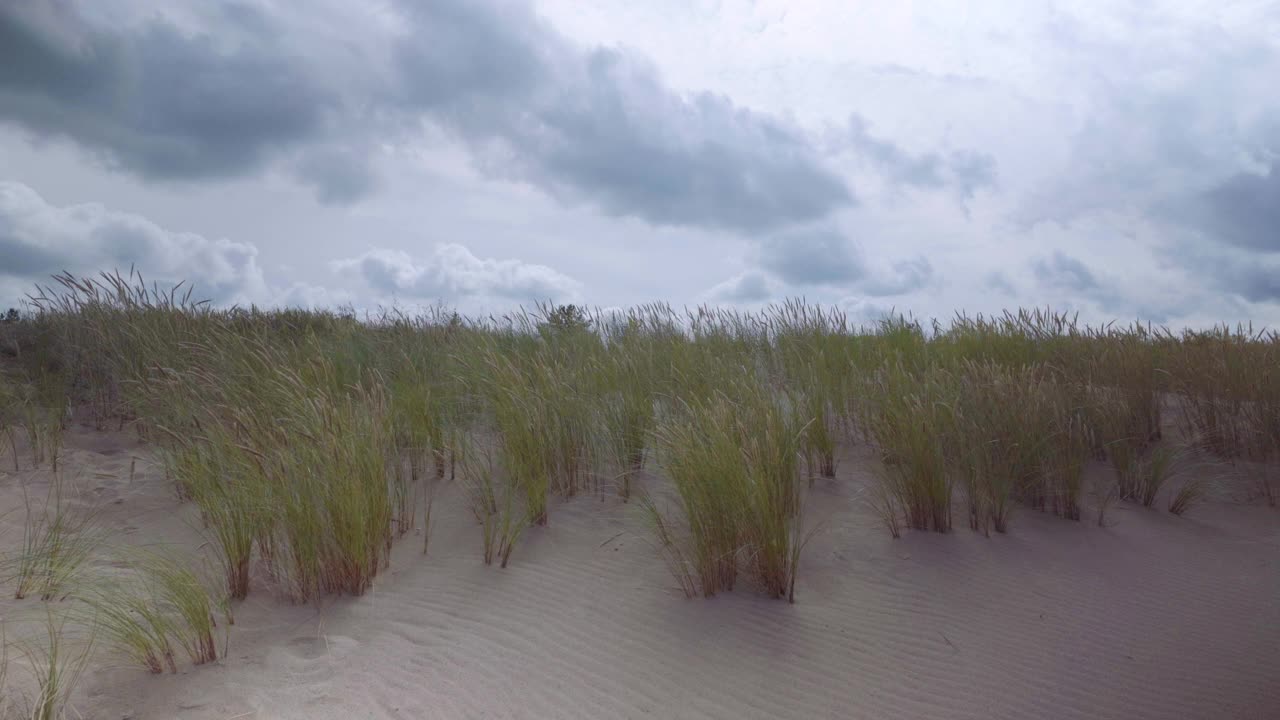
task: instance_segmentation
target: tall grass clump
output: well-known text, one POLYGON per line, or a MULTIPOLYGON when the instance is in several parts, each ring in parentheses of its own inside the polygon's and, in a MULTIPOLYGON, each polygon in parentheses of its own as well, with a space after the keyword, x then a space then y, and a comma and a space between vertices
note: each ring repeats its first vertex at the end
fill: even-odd
POLYGON ((878 510, 892 533, 896 533, 899 521, 913 529, 947 532, 951 529, 954 473, 946 440, 954 411, 956 390, 952 376, 938 368, 914 376, 900 363, 880 371, 875 379, 866 383, 864 391, 867 401, 862 422, 880 451, 882 462, 878 475, 878 510))
POLYGON ((56 411, 48 412, 28 403, 25 407, 23 428, 27 437, 27 442, 31 457, 31 466, 35 468, 46 462, 50 463, 51 469, 56 472, 58 468, 58 461, 62 443, 63 431, 62 419, 56 411))
POLYGON ((1042 510, 1046 509, 1069 520, 1080 521, 1082 516, 1082 501, 1086 494, 1085 471, 1095 445, 1094 430, 1088 420, 1088 414, 1082 404, 1082 394, 1072 388, 1059 386, 1049 400, 1052 425, 1040 459, 1043 482, 1043 488, 1033 503, 1042 510))
POLYGON ((146 433, 153 419, 168 416, 169 408, 156 397, 135 391, 160 369, 180 369, 187 364, 184 342, 199 342, 226 311, 217 311, 206 302, 192 300, 192 287, 181 283, 164 288, 155 283, 148 285, 139 272, 131 270, 127 276, 114 271, 93 277, 76 277, 66 273, 55 276, 52 284, 39 286, 30 298, 35 312, 31 322, 42 337, 39 353, 33 353, 24 364, 41 368, 33 373, 72 402, 86 406, 95 425, 101 429, 114 419, 120 425, 132 420, 140 433, 146 433))
POLYGON ((1247 405, 1266 375, 1268 341, 1265 335, 1253 333, 1245 328, 1218 327, 1207 331, 1186 331, 1170 353, 1169 366, 1185 437, 1202 449, 1220 458, 1233 459, 1247 456, 1251 432, 1248 426, 1247 405))
POLYGON ((570 498, 581 491, 599 490, 599 478, 594 471, 599 462, 595 454, 600 445, 597 408, 600 385, 597 371, 605 348, 601 336, 596 330, 599 319, 572 305, 550 306, 540 305, 537 314, 515 318, 517 327, 535 327, 540 343, 523 346, 532 351, 525 356, 524 362, 539 391, 536 396, 541 402, 547 442, 553 450, 552 484, 555 491, 570 498))
POLYGON ((656 420, 655 405, 656 401, 651 372, 645 360, 629 354, 624 350, 614 350, 603 359, 600 374, 603 390, 599 398, 600 426, 603 432, 604 455, 611 457, 617 480, 617 492, 624 500, 631 498, 633 477, 644 467, 648 441, 656 420))
POLYGON ((1132 501, 1139 498, 1143 466, 1152 444, 1133 423, 1134 413, 1131 405, 1132 399, 1124 393, 1109 387, 1095 387, 1090 389, 1090 400, 1089 411, 1095 432, 1096 448, 1105 455, 1115 474, 1115 491, 1118 499, 1132 501))
POLYGON ((85 612, 84 621, 97 627, 104 643, 114 652, 154 674, 163 673, 166 668, 171 672, 178 672, 171 636, 174 630, 172 618, 156 601, 151 592, 136 579, 125 581, 101 582, 84 594, 85 612))
POLYGON ((488 419, 502 449, 504 472, 510 475, 510 482, 524 493, 531 523, 544 526, 548 520, 548 498, 553 492, 568 498, 592 486, 593 449, 598 446, 592 426, 595 417, 582 389, 588 386, 584 368, 567 365, 558 342, 578 342, 577 332, 566 337, 552 333, 549 338, 511 332, 482 348, 470 369, 479 393, 488 404, 488 419))
POLYGON ((773 398, 763 394, 750 393, 739 405, 745 414, 739 420, 739 434, 742 450, 746 457, 748 480, 745 492, 744 539, 754 574, 769 595, 795 601, 795 584, 801 552, 808 539, 803 527, 803 495, 799 466, 808 432, 818 421, 807 414, 783 406, 773 398))
POLYGON ((171 626, 173 634, 195 666, 218 660, 218 652, 214 631, 216 627, 215 611, 221 604, 198 573, 171 558, 156 555, 144 559, 140 566, 144 575, 153 586, 153 594, 171 612, 173 619, 171 626))
POLYGON ((13 423, 16 418, 14 411, 18 406, 17 391, 17 384, 0 371, 0 460, 6 452, 11 452, 14 472, 18 472, 18 455, 15 430, 13 423))
POLYGON ((970 527, 987 534, 991 531, 1006 533, 1016 499, 1028 499, 1042 508, 1046 501, 1041 475, 1045 446, 1053 430, 1050 409, 1046 402, 1043 380, 1030 368, 1011 369, 990 363, 965 362, 955 375, 957 390, 950 418, 949 437, 945 442, 950 446, 958 471, 963 477, 970 527))
POLYGON ((840 438, 840 427, 846 423, 854 374, 849 354, 847 320, 842 313, 834 309, 829 311, 797 301, 788 301, 767 315, 768 331, 772 338, 783 381, 790 390, 793 404, 811 421, 805 436, 806 441, 805 456, 812 473, 830 478, 835 476, 835 450, 840 438))
POLYGON ((14 599, 21 599, 34 592, 44 601, 58 599, 70 589, 93 549, 101 540, 96 509, 91 506, 75 504, 75 499, 66 496, 62 478, 56 474, 42 503, 34 503, 23 488, 25 517, 21 547, 14 563, 14 599))
POLYGON ((1247 471, 1256 478, 1258 489, 1270 504, 1275 505, 1278 498, 1270 479, 1275 462, 1280 459, 1280 337, 1276 332, 1256 332, 1243 326, 1231 329, 1224 326, 1209 331, 1184 333, 1181 342, 1171 348, 1171 371, 1186 434, 1201 448, 1218 458, 1245 463, 1247 471))
POLYGON ((505 568, 516 543, 528 525, 527 495, 512 479, 518 476, 512 474, 507 466, 509 461, 504 449, 500 445, 495 453, 483 453, 468 445, 462 456, 462 473, 470 507, 481 527, 483 544, 482 560, 487 566, 497 559, 501 567, 505 568))
POLYGON ((1153 506, 1160 492, 1186 469, 1189 459, 1188 451, 1182 449, 1163 445, 1154 448, 1139 462, 1136 474, 1134 499, 1146 507, 1153 506))
MULTIPOLYGON (((273 542, 286 553, 290 562, 279 565, 294 597, 309 600, 329 591, 359 595, 368 589, 387 557, 392 539, 392 509, 387 468, 392 445, 382 392, 375 385, 346 398, 298 397, 299 402, 286 417, 269 453, 263 453, 271 500, 282 510, 273 542)), ((304 394, 306 385, 294 377, 295 389, 304 394)))
POLYGON ((1076 342, 1070 349, 1070 354, 1064 353, 1053 359, 1059 366, 1068 368, 1075 377, 1112 393, 1118 401, 1110 404, 1108 411, 1116 415, 1107 421, 1113 428, 1112 434, 1125 436, 1137 447, 1143 449, 1162 438, 1163 398, 1170 384, 1165 365, 1166 333, 1138 324, 1125 328, 1105 327, 1088 333, 1084 342, 1076 342))
POLYGON ((524 372, 510 360, 490 351, 488 358, 491 382, 487 387, 495 432, 504 454, 504 469, 508 475, 507 482, 523 494, 531 524, 545 525, 548 520, 548 499, 558 460, 555 446, 543 435, 548 428, 547 400, 527 381, 524 372))
POLYGON ((91 657, 96 637, 91 633, 81 639, 66 631, 67 617, 56 617, 51 609, 46 608, 43 639, 32 638, 21 642, 20 647, 27 659, 36 694, 28 700, 26 716, 36 720, 64 720, 72 716, 81 717, 70 705, 70 699, 91 657))
POLYGON ((148 552, 125 562, 130 574, 120 578, 102 578, 87 587, 79 598, 84 601, 83 622, 96 628, 110 647, 152 673, 177 672, 176 649, 184 650, 193 665, 207 664, 218 659, 215 611, 222 604, 198 573, 172 558, 148 552))
POLYGON ((655 432, 655 442, 659 448, 662 467, 673 483, 678 495, 677 505, 689 533, 687 549, 680 547, 686 543, 667 536, 665 529, 671 524, 655 512, 654 523, 660 540, 676 562, 691 562, 701 593, 709 598, 721 590, 731 590, 737 578, 742 507, 741 488, 745 483, 743 461, 732 426, 733 414, 728 399, 702 402, 685 409, 685 417, 664 421, 655 432))
POLYGON ((271 533, 273 525, 268 487, 253 456, 225 434, 224 429, 213 426, 205 436, 186 443, 174 452, 169 462, 170 474, 182 489, 199 507, 224 577, 226 590, 231 599, 242 600, 249 594, 251 565, 255 543, 261 541, 263 558, 269 562, 274 557, 271 533))
POLYGON ((173 417, 163 433, 174 449, 171 467, 180 492, 196 501, 218 542, 230 596, 240 598, 247 592, 253 546, 284 593, 300 601, 312 600, 329 592, 363 594, 386 561, 394 533, 393 466, 398 458, 393 424, 383 380, 373 369, 362 375, 347 368, 341 352, 325 348, 314 338, 306 338, 297 345, 273 343, 268 336, 226 334, 217 341, 189 347, 197 355, 190 369, 150 386, 160 396, 190 394, 203 399, 190 416, 173 417))
POLYGON ((1180 487, 1174 492, 1170 496, 1167 508, 1170 513, 1181 516, 1206 499, 1214 483, 1215 478, 1196 475, 1185 478, 1180 487))
POLYGON ((428 473, 430 461, 434 460, 434 480, 439 481, 452 476, 458 450, 455 439, 464 420, 460 394, 459 363, 452 353, 461 350, 470 332, 455 314, 442 324, 429 322, 429 318, 412 318, 397 312, 390 315, 381 341, 387 345, 384 355, 394 359, 384 371, 393 428, 399 456, 393 464, 392 490, 396 533, 401 536, 414 528, 419 494, 425 494, 429 501, 434 488, 428 473))
POLYGON ((430 409, 430 389, 426 384, 401 381, 393 385, 389 395, 391 399, 391 417, 396 453, 390 464, 392 473, 391 490, 395 535, 403 536, 415 527, 419 485, 431 446, 432 427, 430 409))
POLYGON ((674 516, 660 506, 657 499, 649 496, 643 504, 664 555, 685 592, 709 596, 734 588, 742 562, 770 595, 794 599, 794 583, 803 541, 800 524, 801 506, 799 466, 803 429, 795 421, 796 416, 767 395, 744 387, 738 400, 725 395, 685 402, 664 418, 655 431, 654 440, 661 466, 674 485, 674 516))
POLYGON ((594 369, 598 385, 596 392, 603 451, 600 455, 611 458, 617 475, 617 493, 625 499, 631 497, 633 476, 643 468, 650 436, 656 422, 656 406, 664 374, 662 364, 668 362, 670 347, 682 337, 674 326, 670 309, 663 306, 650 306, 600 321, 604 344, 594 369))

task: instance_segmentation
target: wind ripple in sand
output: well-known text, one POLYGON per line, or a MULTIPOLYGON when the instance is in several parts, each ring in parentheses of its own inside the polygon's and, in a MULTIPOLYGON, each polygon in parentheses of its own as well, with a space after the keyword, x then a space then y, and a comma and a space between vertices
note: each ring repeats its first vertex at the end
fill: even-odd
MULTIPOLYGON (((550 527, 529 530, 505 570, 479 563, 479 534, 455 496, 437 505, 430 557, 421 556, 419 535, 398 545, 391 569, 364 598, 333 600, 320 609, 286 606, 259 589, 237 611, 230 656, 220 665, 157 678, 121 668, 91 672, 80 706, 89 718, 348 718, 883 718, 1278 718, 1280 703, 1280 518, 1262 508, 1209 506, 1188 519, 1122 505, 1108 529, 1020 510, 1010 535, 987 539, 961 528, 949 535, 907 532, 899 541, 890 540, 849 488, 860 480, 844 470, 841 481, 816 486, 826 525, 804 553, 796 606, 761 597, 746 586, 711 600, 684 600, 651 547, 633 507, 588 497, 553 506, 550 527)), ((141 527, 132 537, 199 543, 174 517, 171 491, 150 466, 133 483, 110 481, 110 490, 128 498, 107 520, 141 527)), ((112 470, 128 472, 115 455, 112 470)))

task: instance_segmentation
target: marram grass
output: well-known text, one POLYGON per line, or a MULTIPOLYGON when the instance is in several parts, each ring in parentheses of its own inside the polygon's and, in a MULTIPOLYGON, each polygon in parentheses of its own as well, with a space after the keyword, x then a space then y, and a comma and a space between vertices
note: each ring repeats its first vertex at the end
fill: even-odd
MULTIPOLYGON (((197 506, 220 569, 219 593, 237 599, 265 590, 299 601, 367 592, 390 561, 392 543, 418 529, 418 511, 459 474, 481 530, 486 561, 506 562, 527 526, 552 522, 556 504, 578 496, 639 495, 661 549, 686 593, 713 595, 749 578, 770 594, 792 596, 803 541, 803 505, 815 477, 845 483, 837 458, 841 444, 866 443, 880 460, 869 495, 893 535, 909 529, 946 532, 964 524, 984 533, 1012 531, 1017 513, 1028 507, 1077 521, 1120 500, 1184 512, 1204 497, 1204 484, 1168 454, 1175 447, 1253 469, 1258 495, 1275 502, 1274 470, 1280 451, 1280 339, 1243 328, 1177 334, 1143 325, 1084 327, 1071 316, 1038 309, 928 323, 898 314, 868 328, 853 327, 842 313, 795 300, 757 314, 704 307, 679 312, 660 304, 607 314, 548 304, 500 318, 466 319, 444 309, 424 313, 223 309, 196 301, 187 289, 148 285, 135 275, 107 274, 95 279, 63 275, 33 294, 32 312, 3 330, 14 356, 0 374, 0 436, 15 463, 52 466, 68 418, 133 431, 162 448, 177 496, 197 506)), ((27 550, 18 557, 21 593, 59 598, 78 563, 79 519, 33 506, 27 550)))

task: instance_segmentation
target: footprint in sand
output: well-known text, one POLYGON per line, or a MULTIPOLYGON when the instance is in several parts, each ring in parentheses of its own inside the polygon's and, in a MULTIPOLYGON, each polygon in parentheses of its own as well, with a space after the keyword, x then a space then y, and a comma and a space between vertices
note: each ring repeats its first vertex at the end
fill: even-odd
POLYGON ((293 656, 303 660, 314 660, 324 656, 329 653, 329 647, 323 638, 315 637, 299 637, 288 642, 287 651, 293 656))

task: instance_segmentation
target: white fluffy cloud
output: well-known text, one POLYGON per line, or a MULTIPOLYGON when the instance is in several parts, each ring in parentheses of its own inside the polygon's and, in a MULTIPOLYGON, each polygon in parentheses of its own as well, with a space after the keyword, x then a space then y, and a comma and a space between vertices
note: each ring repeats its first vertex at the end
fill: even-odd
POLYGON ((22 183, 0 181, 0 306, 15 305, 38 284, 48 284, 54 274, 65 272, 84 277, 107 271, 136 269, 147 282, 168 286, 184 281, 194 285, 193 297, 223 305, 299 306, 316 308, 346 305, 367 309, 380 304, 427 301, 431 302, 506 305, 516 302, 579 300, 581 283, 547 266, 513 259, 479 258, 461 244, 441 243, 421 261, 400 250, 374 249, 359 256, 330 262, 331 274, 318 283, 275 275, 267 277, 258 261, 258 249, 254 244, 170 230, 138 214, 112 209, 97 203, 56 206, 22 183))
POLYGON ((331 266, 342 276, 359 278, 366 288, 379 296, 410 299, 453 301, 468 298, 526 301, 548 300, 559 301, 576 299, 581 289, 579 282, 547 266, 510 259, 478 258, 466 247, 452 242, 438 245, 426 259, 419 261, 399 250, 375 249, 353 258, 335 261, 331 266))
POLYGON ((206 298, 222 304, 262 302, 271 298, 257 261, 258 249, 251 244, 208 238, 198 234, 168 230, 140 215, 112 210, 94 202, 56 207, 24 184, 0 180, 0 284, 0 292, 10 303, 63 270, 78 275, 92 275, 101 271, 137 269, 148 282, 173 283, 185 280, 196 282, 195 297, 206 298))

